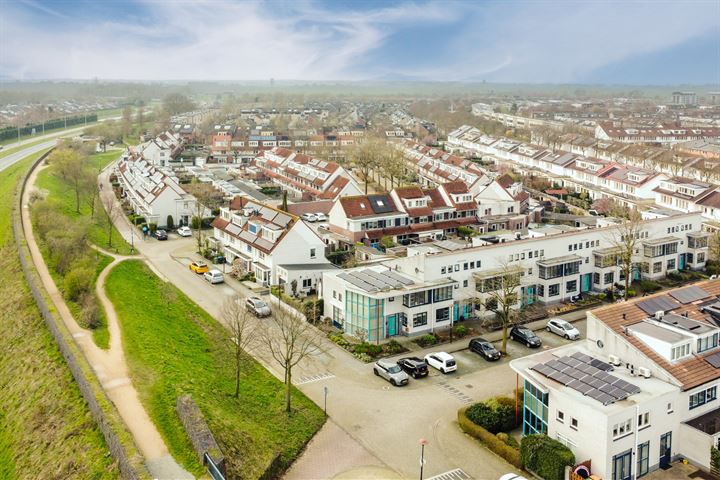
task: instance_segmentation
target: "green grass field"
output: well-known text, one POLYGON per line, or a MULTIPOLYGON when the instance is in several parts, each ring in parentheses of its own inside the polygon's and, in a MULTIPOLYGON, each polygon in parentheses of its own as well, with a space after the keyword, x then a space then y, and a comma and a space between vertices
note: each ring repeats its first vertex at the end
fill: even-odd
POLYGON ((29 478, 119 479, 119 472, 108 453, 107 447, 52 337, 46 328, 25 282, 12 236, 11 215, 14 187, 38 153, 6 169, 0 176, 0 276, 0 402, 0 479, 29 478))
POLYGON ((126 261, 113 268, 106 282, 108 296, 114 304, 120 320, 126 357, 130 368, 131 376, 145 406, 176 459, 195 473, 201 473, 201 468, 175 412, 176 396, 187 393, 191 394, 203 412, 228 461, 228 473, 231 478, 258 478, 276 454, 280 454, 288 466, 324 422, 323 412, 298 390, 293 391, 294 413, 288 417, 284 411, 284 385, 258 363, 248 357, 244 368, 239 399, 234 399, 234 371, 226 331, 222 326, 174 286, 163 282, 140 261, 126 261))

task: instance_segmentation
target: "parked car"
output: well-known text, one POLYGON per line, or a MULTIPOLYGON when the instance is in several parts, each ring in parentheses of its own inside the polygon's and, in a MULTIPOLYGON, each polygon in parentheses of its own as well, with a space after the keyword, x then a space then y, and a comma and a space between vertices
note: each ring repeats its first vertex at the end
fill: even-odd
POLYGON ((246 300, 246 309, 254 314, 258 317, 265 317, 270 316, 271 312, 269 307, 266 302, 261 299, 257 297, 251 297, 246 300))
POLYGON ((373 370, 374 374, 385 379, 394 386, 398 386, 407 385, 409 382, 409 377, 397 363, 386 360, 380 360, 375 363, 373 370))
POLYGON ((190 228, 186 226, 182 226, 177 229, 177 234, 182 237, 188 237, 192 236, 192 232, 190 228))
POLYGON ((445 352, 435 352, 425 356, 425 362, 429 365, 445 374, 453 371, 457 370, 457 365, 455 359, 449 354, 445 352))
POLYGON ((224 283, 224 276, 222 272, 216 269, 211 269, 204 274, 204 278, 210 283, 213 284, 224 283))
POLYGON ((406 357, 398 360, 398 364, 407 374, 411 375, 415 379, 429 375, 428 368, 426 363, 421 359, 417 357, 406 357))
POLYGON ((580 332, 573 325, 566 321, 560 318, 552 318, 547 322, 546 330, 553 333, 563 337, 567 339, 575 340, 580 338, 580 332))
POLYGON ((305 213, 301 215, 301 219, 308 222, 315 222, 317 221, 317 217, 315 214, 311 213, 305 213))
POLYGON ((329 221, 328 220, 328 216, 323 213, 315 213, 316 221, 323 222, 329 221))
POLYGON ((514 326, 510 331, 509 335, 510 339, 517 341, 524 344, 529 347, 534 348, 540 347, 542 344, 541 340, 533 331, 526 327, 520 326, 514 326))
POLYGON ((207 264, 203 262, 199 261, 194 261, 189 264, 189 269, 197 274, 203 274, 207 272, 208 272, 209 268, 207 264))
POLYGON ((487 360, 491 361, 495 361, 501 359, 501 353, 496 349, 492 343, 483 338, 479 337, 470 340, 469 345, 469 350, 482 356, 487 360))
POLYGON ((156 239, 160 241, 167 240, 168 238, 167 232, 165 230, 159 229, 161 230, 156 230, 154 235, 156 238, 156 239))

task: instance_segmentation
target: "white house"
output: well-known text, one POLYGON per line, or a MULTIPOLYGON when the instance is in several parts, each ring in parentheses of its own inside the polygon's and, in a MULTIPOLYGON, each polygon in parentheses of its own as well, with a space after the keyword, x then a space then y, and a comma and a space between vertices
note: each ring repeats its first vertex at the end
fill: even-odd
POLYGON ((175 133, 171 131, 167 131, 148 141, 134 148, 131 147, 131 152, 140 156, 153 166, 160 167, 165 167, 182 152, 182 139, 179 133, 175 133))
POLYGON ((662 181, 659 186, 654 189, 656 195, 655 202, 659 207, 672 209, 683 212, 701 212, 705 218, 709 220, 720 221, 720 197, 717 186, 699 180, 679 177, 674 177, 662 181))
POLYGON ((254 274, 257 282, 265 286, 280 285, 290 294, 293 280, 298 281, 297 292, 306 293, 316 289, 323 272, 330 271, 336 268, 325 259, 325 243, 305 222, 293 215, 245 197, 235 197, 230 206, 221 208, 220 215, 213 221, 214 237, 229 263, 236 265, 243 271, 254 274))
POLYGON ((187 226, 196 210, 195 206, 196 202, 195 197, 184 191, 177 181, 159 170, 145 159, 126 155, 125 153, 114 169, 121 187, 121 196, 130 203, 134 212, 144 217, 148 223, 155 223, 160 227, 166 226, 168 216, 172 216, 174 225, 182 224, 187 226))
POLYGON ((602 478, 623 479, 639 478, 660 467, 666 468, 671 461, 682 457, 706 470, 710 469, 710 450, 720 442, 720 414, 717 391, 720 380, 720 280, 712 280, 627 302, 601 308, 588 313, 587 338, 579 342, 512 361, 509 366, 521 377, 524 388, 523 434, 543 433, 562 442, 572 450, 578 462, 591 460, 592 473, 602 478))

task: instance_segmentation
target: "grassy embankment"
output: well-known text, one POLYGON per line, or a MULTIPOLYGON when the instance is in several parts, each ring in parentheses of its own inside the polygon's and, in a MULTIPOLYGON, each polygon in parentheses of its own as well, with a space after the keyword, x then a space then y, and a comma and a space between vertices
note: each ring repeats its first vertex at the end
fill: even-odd
MULTIPOLYGON (((105 220, 101 211, 102 207, 97 200, 95 216, 91 215, 91 209, 87 202, 81 205, 80 214, 76 213, 75 208, 74 190, 49 167, 42 170, 38 175, 36 186, 46 194, 48 204, 54 214, 69 219, 73 222, 82 222, 86 225, 88 242, 107 249, 107 231, 103 224, 105 220)), ((111 258, 94 251, 88 245, 82 262, 95 273, 90 286, 90 292, 95 302, 93 307, 89 307, 86 302, 84 306, 79 298, 70 298, 66 295, 66 302, 77 322, 85 328, 89 327, 84 311, 88 308, 96 308, 97 319, 93 322, 96 328, 92 328, 94 342, 102 348, 108 348, 109 338, 105 313, 94 294, 95 280, 105 266, 110 263, 111 258)), ((55 261, 50 254, 47 242, 38 232, 37 224, 38 220, 34 217, 36 235, 46 262, 58 288, 66 294, 65 277, 54 265, 55 261)), ((89 156, 89 164, 98 172, 119 155, 119 151, 108 151, 108 152, 89 156)), ((122 238, 118 231, 113 227, 113 251, 123 254, 130 254, 130 247, 122 238)), ((37 204, 33 204, 33 212, 35 212, 37 204)))
POLYGON ((191 394, 203 412, 228 460, 228 472, 231 478, 258 478, 276 454, 281 454, 285 465, 289 465, 324 422, 323 412, 310 400, 296 389, 293 393, 294 411, 289 417, 284 411, 284 385, 258 363, 249 357, 245 360, 239 400, 234 398, 234 370, 227 332, 218 322, 171 284, 164 283, 140 261, 126 261, 115 267, 108 276, 106 284, 108 295, 114 304, 121 323, 123 343, 133 382, 140 393, 141 399, 175 457, 196 474, 200 472, 200 467, 175 410, 176 396, 187 393, 191 394))
POLYGON ((119 476, 100 431, 94 422, 71 374, 43 321, 25 282, 12 235, 11 216, 14 188, 37 154, 35 154, 6 169, 0 176, 0 273, 0 371, 0 471, 0 478, 56 478, 115 479, 119 476))

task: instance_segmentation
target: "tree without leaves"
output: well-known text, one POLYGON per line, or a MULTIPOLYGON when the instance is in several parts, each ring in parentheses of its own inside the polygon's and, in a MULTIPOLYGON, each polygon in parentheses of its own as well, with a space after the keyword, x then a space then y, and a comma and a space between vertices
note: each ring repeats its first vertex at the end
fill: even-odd
POLYGON ((191 99, 184 95, 179 93, 170 93, 163 98, 162 103, 162 109, 168 116, 172 116, 191 111, 195 109, 195 104, 191 99))
MULTIPOLYGON (((385 171, 386 176, 390 181, 390 189, 395 188, 395 181, 400 179, 404 176, 406 167, 405 163, 405 159, 402 153, 393 145, 388 147, 385 154, 383 155, 381 168, 385 171)), ((398 182, 398 186, 400 186, 400 182, 398 182)))
POLYGON ((628 296, 628 292, 631 280, 633 267, 633 259, 636 249, 640 242, 640 234, 642 229, 641 216, 637 210, 631 210, 627 219, 622 220, 620 224, 611 231, 611 235, 610 242, 617 251, 617 259, 625 280, 624 298, 627 300, 628 296))
POLYGON ((123 214, 122 209, 118 202, 116 202, 113 195, 108 195, 107 201, 102 201, 104 207, 99 213, 103 222, 105 231, 108 239, 107 248, 113 248, 113 239, 114 223, 118 221, 123 214))
POLYGON ((58 176, 73 189, 75 196, 75 209, 76 213, 80 213, 81 198, 86 184, 85 160, 81 154, 76 150, 69 148, 61 148, 52 152, 48 160, 52 166, 54 173, 58 176))
POLYGON ((358 170, 360 178, 364 184, 364 192, 367 196, 368 190, 368 184, 373 168, 377 166, 377 157, 379 150, 379 144, 377 140, 369 138, 355 145, 351 156, 353 166, 358 170))
POLYGON ((206 183, 195 182, 185 186, 186 191, 194 196, 195 200, 193 208, 195 214, 194 217, 197 218, 197 224, 195 230, 196 239, 197 243, 198 253, 202 254, 203 241, 202 220, 207 210, 211 210, 219 206, 222 202, 222 195, 217 191, 210 184, 206 183))
POLYGON ((261 332, 261 340, 272 358, 284 371, 284 380, 286 387, 286 411, 289 415, 291 411, 292 373, 293 368, 306 358, 316 354, 320 351, 320 334, 306 320, 296 313, 289 313, 281 308, 277 308, 271 319, 264 327, 261 332))
POLYGON ((709 257, 715 261, 720 261, 720 230, 712 233, 709 239, 708 245, 709 245, 709 257))
POLYGON ((502 339, 501 353, 506 354, 506 350, 508 335, 508 330, 514 322, 515 318, 513 307, 516 306, 519 300, 519 290, 521 279, 521 268, 513 265, 506 261, 502 261, 498 276, 492 278, 492 286, 488 294, 486 305, 491 305, 490 310, 495 312, 497 317, 501 322, 503 334, 502 339))
POLYGON ((130 107, 126 107, 122 110, 121 129, 121 135, 124 141, 130 134, 132 130, 132 111, 130 107))
POLYGON ((226 299, 222 307, 221 314, 222 320, 229 330, 231 347, 232 348, 235 370, 235 390, 234 394, 235 398, 239 398, 240 381, 241 371, 244 352, 251 348, 257 340, 256 334, 256 323, 254 317, 247 309, 244 304, 245 300, 240 294, 226 299))

